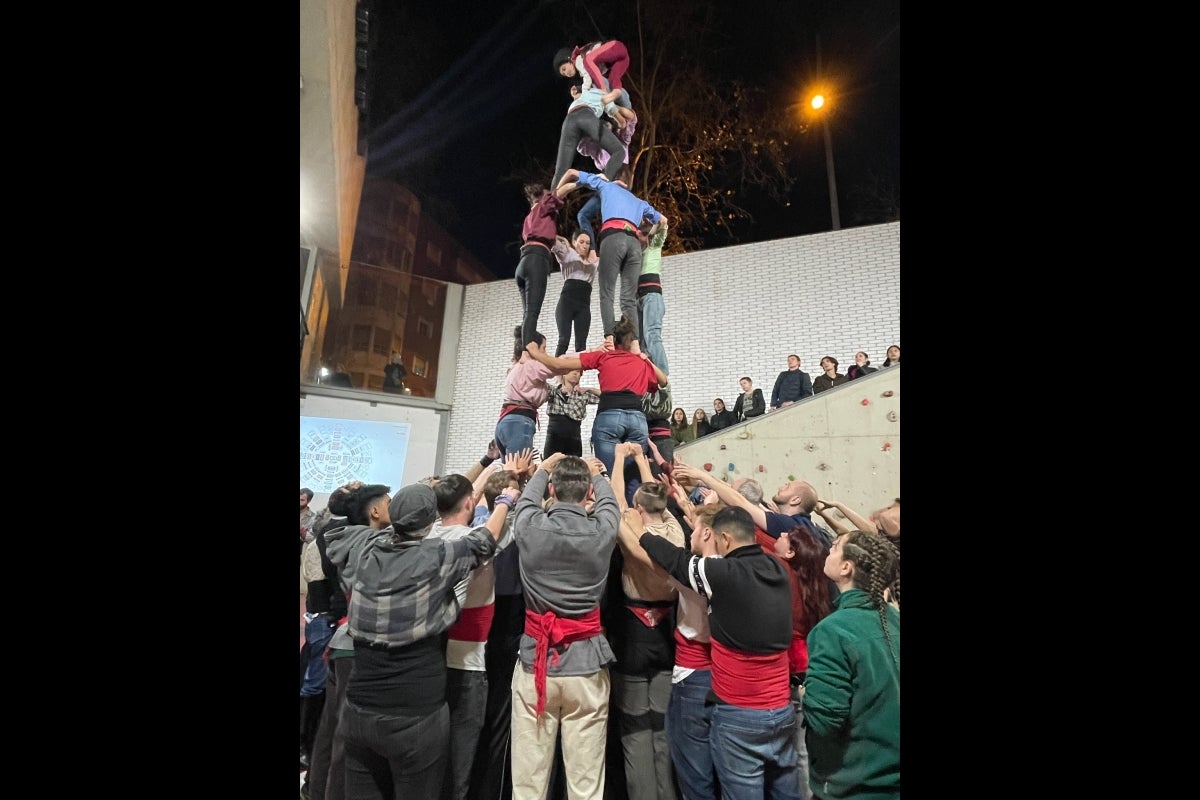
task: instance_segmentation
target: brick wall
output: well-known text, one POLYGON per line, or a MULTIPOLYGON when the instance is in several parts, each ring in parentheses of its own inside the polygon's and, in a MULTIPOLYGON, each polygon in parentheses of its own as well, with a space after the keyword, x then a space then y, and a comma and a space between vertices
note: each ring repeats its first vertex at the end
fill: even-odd
MULTIPOLYGON (((664 344, 669 360, 673 400, 690 415, 699 407, 711 415, 713 398, 721 397, 732 409, 741 375, 750 376, 769 402, 772 387, 790 352, 800 355, 803 370, 813 377, 820 374, 819 359, 828 354, 839 360, 839 372, 845 373, 858 349, 868 352, 873 366, 881 366, 889 344, 900 343, 900 226, 898 222, 663 257, 664 344)), ((461 472, 481 456, 492 438, 513 345, 512 330, 521 320, 520 300, 513 279, 465 286, 459 353, 442 471, 461 472)), ((551 275, 538 326, 552 353, 558 337, 553 314, 562 283, 560 272, 551 275)), ((597 288, 593 292, 590 346, 598 344, 602 335, 597 288)), ((593 406, 582 426, 586 454, 594 411, 593 406)), ((543 445, 546 416, 543 408, 536 446, 543 445)), ((595 372, 584 372, 583 386, 598 386, 595 372)))

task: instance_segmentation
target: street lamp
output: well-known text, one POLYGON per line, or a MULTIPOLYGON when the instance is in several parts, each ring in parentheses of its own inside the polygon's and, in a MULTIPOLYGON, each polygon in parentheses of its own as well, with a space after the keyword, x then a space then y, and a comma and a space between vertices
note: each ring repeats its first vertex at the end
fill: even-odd
POLYGON ((819 114, 822 124, 825 148, 828 188, 830 201, 832 224, 832 230, 840 230, 840 219, 832 147, 828 119, 830 112, 826 107, 827 101, 824 95, 819 92, 813 95, 810 104, 813 111, 819 114))

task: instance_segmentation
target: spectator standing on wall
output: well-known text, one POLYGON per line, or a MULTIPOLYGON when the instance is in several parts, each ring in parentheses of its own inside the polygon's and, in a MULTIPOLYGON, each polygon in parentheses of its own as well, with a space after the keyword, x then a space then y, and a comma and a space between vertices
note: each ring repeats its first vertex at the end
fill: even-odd
POLYGON ((729 427, 738 421, 736 415, 731 411, 726 408, 724 401, 720 398, 716 398, 713 402, 714 413, 709 419, 710 432, 714 432, 729 427))
POLYGON ((800 369, 801 363, 800 357, 795 354, 791 354, 787 357, 788 369, 779 374, 774 385, 770 407, 775 410, 785 407, 814 394, 812 383, 809 375, 800 369))
POLYGON ((844 375, 837 373, 838 361, 831 356, 826 356, 821 359, 820 364, 824 373, 816 377, 813 381, 813 389, 814 393, 824 391, 847 382, 848 378, 844 375))
POLYGON ((680 407, 676 407, 672 413, 670 424, 671 428, 671 436, 676 445, 682 445, 694 441, 696 437, 696 430, 689 422, 684 409, 680 407))
POLYGON ((739 381, 742 391, 734 405, 733 413, 738 422, 762 415, 765 411, 765 400, 761 389, 753 388, 752 379, 744 375, 739 381))
POLYGON ((900 349, 898 345, 894 344, 889 346, 886 352, 887 356, 884 363, 882 365, 882 369, 891 366, 899 365, 900 361, 900 349))
POLYGON ((701 438, 711 432, 711 427, 705 411, 701 408, 697 408, 694 412, 692 421, 692 425, 695 432, 696 438, 701 438))
POLYGON ((863 351, 858 351, 855 355, 855 364, 849 367, 846 374, 849 381, 870 374, 878 369, 870 366, 870 361, 867 353, 863 351))

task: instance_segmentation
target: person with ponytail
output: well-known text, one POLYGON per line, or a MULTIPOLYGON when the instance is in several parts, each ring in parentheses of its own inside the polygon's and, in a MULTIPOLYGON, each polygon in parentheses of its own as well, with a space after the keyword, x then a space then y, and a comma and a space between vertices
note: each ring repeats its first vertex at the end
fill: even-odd
POLYGON ((569 372, 569 368, 556 369, 545 365, 532 355, 532 350, 545 355, 546 339, 542 333, 535 331, 526 339, 520 326, 514 328, 514 347, 511 364, 506 376, 501 411, 494 432, 494 439, 501 456, 533 448, 533 438, 540 424, 539 410, 547 401, 550 389, 546 379, 569 372))
POLYGON ((833 602, 836 609, 812 628, 807 637, 808 659, 802 704, 806 730, 812 796, 818 800, 853 798, 864 800, 900 800, 900 584, 898 551, 884 536, 855 529, 837 536, 825 561, 824 574, 837 584, 840 594, 833 602))

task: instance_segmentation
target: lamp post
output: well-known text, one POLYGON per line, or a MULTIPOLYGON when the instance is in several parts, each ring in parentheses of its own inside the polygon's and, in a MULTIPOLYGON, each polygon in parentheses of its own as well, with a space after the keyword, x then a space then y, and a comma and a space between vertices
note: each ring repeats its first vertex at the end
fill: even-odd
MULTIPOLYGON (((820 115, 822 124, 825 147, 827 177, 831 211, 832 230, 840 230, 840 221, 831 138, 828 119, 830 110, 826 108, 826 97, 819 91, 812 96, 811 105, 812 109, 820 115)), ((823 75, 821 61, 820 40, 818 34, 815 38, 815 50, 818 75, 823 75)))
POLYGON ((840 230, 840 220, 832 146, 828 120, 828 111, 821 112, 825 104, 824 95, 818 94, 812 98, 811 104, 813 109, 821 113, 821 119, 825 148, 827 177, 831 211, 832 230, 840 230))

